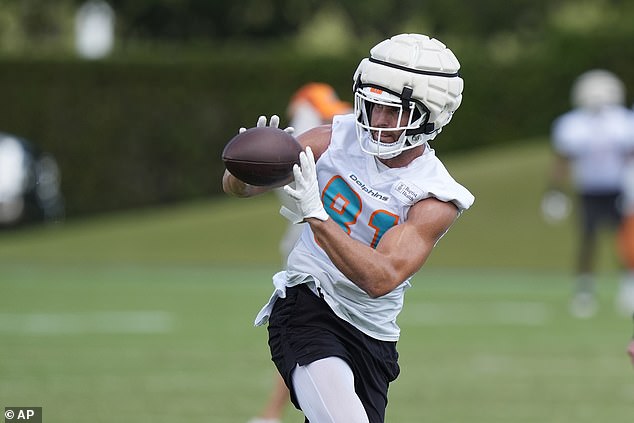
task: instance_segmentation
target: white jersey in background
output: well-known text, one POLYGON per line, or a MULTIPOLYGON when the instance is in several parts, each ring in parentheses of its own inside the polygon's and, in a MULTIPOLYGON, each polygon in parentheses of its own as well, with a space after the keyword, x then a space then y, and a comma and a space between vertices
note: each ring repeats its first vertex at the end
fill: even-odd
POLYGON ((576 109, 565 114, 556 120, 553 125, 553 142, 555 150, 560 154, 570 159, 574 181, 579 192, 586 194, 615 193, 621 191, 624 178, 625 165, 627 156, 634 151, 634 114, 629 109, 619 106, 609 106, 598 110, 586 109, 576 109))
MULTIPOLYGON (((324 206, 330 217, 336 222, 353 238, 373 247, 377 245, 385 231, 395 225, 405 221, 410 207, 418 201, 431 197, 454 203, 460 212, 470 207, 474 200, 473 195, 451 177, 432 149, 427 144, 424 154, 404 168, 389 168, 380 163, 376 158, 362 151, 356 138, 354 114, 334 117, 331 142, 328 148, 317 162, 318 180, 324 206)), ((369 336, 384 341, 398 341, 400 330, 395 320, 402 309, 404 292, 410 286, 409 278, 391 292, 378 298, 372 298, 337 269, 327 255, 316 243, 309 225, 305 225, 302 235, 289 257, 287 270, 277 273, 273 279, 276 289, 269 302, 259 313, 255 322, 257 326, 267 322, 275 299, 285 296, 285 288, 305 283, 316 293, 320 293, 338 316, 369 336)))

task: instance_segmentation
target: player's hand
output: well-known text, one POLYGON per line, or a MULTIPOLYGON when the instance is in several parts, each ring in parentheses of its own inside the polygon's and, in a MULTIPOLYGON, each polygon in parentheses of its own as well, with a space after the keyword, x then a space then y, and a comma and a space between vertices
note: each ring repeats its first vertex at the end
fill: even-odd
POLYGON ((629 355, 633 366, 634 366, 634 340, 632 340, 629 345, 627 351, 629 355))
POLYGON ((329 217, 322 204, 317 178, 314 156, 310 147, 306 147, 306 150, 301 152, 299 157, 300 161, 300 166, 294 165, 293 170, 295 186, 287 185, 282 189, 294 200, 297 205, 297 213, 283 206, 279 212, 286 218, 293 223, 302 223, 307 218, 316 218, 325 222, 329 217))
POLYGON ((545 221, 552 224, 557 223, 565 219, 570 215, 572 207, 569 197, 564 193, 558 190, 550 189, 543 195, 541 203, 541 209, 542 215, 545 221))
MULTIPOLYGON (((270 126, 268 127, 278 128, 280 120, 278 115, 273 115, 271 116, 269 124, 267 126, 267 117, 263 115, 257 119, 256 127, 263 127, 270 126)), ((283 130, 290 135, 294 134, 294 127, 288 127, 283 130)), ((239 134, 247 130, 248 129, 244 127, 239 128, 239 134)))

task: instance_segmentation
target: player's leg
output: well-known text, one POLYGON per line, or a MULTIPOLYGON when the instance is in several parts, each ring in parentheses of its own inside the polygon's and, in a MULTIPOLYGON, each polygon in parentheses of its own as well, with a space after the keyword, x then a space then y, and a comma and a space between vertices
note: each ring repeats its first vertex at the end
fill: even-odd
MULTIPOLYGON (((379 341, 368 336, 335 315, 323 298, 317 295, 307 286, 303 284, 286 289, 286 298, 279 298, 276 302, 269 320, 269 344, 273 361, 291 389, 291 401, 300 411, 312 404, 300 404, 298 391, 295 380, 296 376, 307 378, 311 374, 302 371, 313 369, 322 369, 321 360, 326 359, 325 363, 338 362, 334 370, 328 370, 324 376, 339 376, 338 383, 320 379, 303 385, 303 398, 314 398, 305 393, 316 388, 334 393, 334 399, 347 398, 342 392, 353 397, 345 401, 347 407, 354 402, 360 416, 366 416, 364 422, 380 423, 384 421, 389 383, 397 378, 399 372, 398 359, 395 342, 379 341), (303 367, 298 373, 298 364, 303 367), (329 357, 341 357, 336 360, 329 357)), ((326 398, 325 407, 332 403, 328 394, 320 393, 322 399, 326 398)), ((359 420, 349 420, 346 416, 345 422, 359 420)))
POLYGON ((601 213, 601 202, 596 196, 590 195, 581 195, 580 202, 580 236, 577 255, 576 274, 570 306, 570 311, 573 316, 580 318, 588 318, 593 316, 596 312, 598 307, 595 295, 595 262, 597 238, 597 234, 601 213))
POLYGON ((294 391, 300 406, 305 415, 310 422, 329 423, 345 422, 350 423, 368 423, 368 418, 362 403, 355 391, 353 372, 345 361, 337 357, 328 357, 303 366, 297 366, 292 375, 294 391))
POLYGON ((258 417, 252 419, 247 423, 277 423, 281 422, 281 419, 287 404, 289 403, 289 391, 280 375, 276 372, 274 385, 268 401, 264 408, 258 417))
POLYGON ((615 301, 615 305, 618 312, 622 315, 628 317, 632 317, 634 314, 634 269, 628 269, 622 277, 615 301))

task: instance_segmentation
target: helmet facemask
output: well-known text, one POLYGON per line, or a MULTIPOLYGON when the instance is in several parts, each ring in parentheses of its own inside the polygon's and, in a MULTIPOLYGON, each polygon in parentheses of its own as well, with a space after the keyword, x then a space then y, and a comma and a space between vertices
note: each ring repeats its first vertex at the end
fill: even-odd
POLYGON ((403 93, 396 94, 385 88, 374 85, 366 85, 355 89, 354 110, 357 122, 356 129, 358 139, 364 152, 385 159, 393 158, 405 151, 425 143, 430 137, 425 137, 425 131, 431 129, 428 124, 429 112, 425 105, 418 101, 410 98, 411 90, 405 89, 403 93), (371 120, 372 110, 377 104, 397 109, 398 115, 395 127, 385 127, 373 126, 371 120), (381 141, 381 135, 386 132, 402 132, 395 142, 386 143, 381 141))

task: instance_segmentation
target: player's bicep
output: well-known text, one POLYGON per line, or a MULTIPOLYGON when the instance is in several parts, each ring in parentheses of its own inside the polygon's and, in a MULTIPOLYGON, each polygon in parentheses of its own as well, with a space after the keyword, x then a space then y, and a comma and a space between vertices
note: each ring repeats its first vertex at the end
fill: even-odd
POLYGON ((437 242, 447 231, 458 216, 458 208, 452 203, 443 202, 433 198, 420 201, 410 209, 407 221, 388 230, 377 246, 377 251, 387 255, 395 270, 403 273, 407 277, 419 270, 428 258, 437 242))
POLYGON ((422 238, 434 245, 444 235, 454 222, 458 216, 458 209, 456 205, 450 202, 446 202, 433 198, 429 198, 418 203, 410 209, 408 216, 408 221, 415 223, 422 238))

